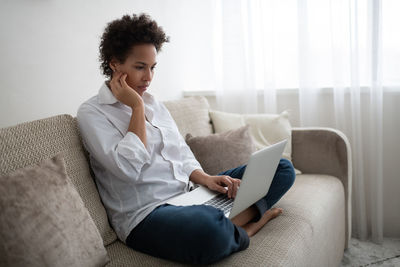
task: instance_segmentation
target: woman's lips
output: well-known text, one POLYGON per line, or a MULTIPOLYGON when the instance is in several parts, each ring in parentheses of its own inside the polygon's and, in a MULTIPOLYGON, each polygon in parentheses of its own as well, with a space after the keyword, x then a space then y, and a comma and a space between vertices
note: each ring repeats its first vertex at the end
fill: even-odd
POLYGON ((138 86, 138 88, 142 91, 143 91, 147 90, 148 86, 138 86))

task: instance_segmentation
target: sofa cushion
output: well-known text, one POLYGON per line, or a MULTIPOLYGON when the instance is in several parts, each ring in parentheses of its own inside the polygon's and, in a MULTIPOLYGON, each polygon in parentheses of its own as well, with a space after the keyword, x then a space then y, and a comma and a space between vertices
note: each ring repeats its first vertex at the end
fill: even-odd
POLYGON ((4 175, 23 167, 35 164, 60 153, 62 154, 65 160, 67 173, 82 199, 85 205, 99 230, 105 245, 109 244, 117 239, 115 232, 110 227, 104 207, 101 202, 96 186, 90 172, 89 165, 84 151, 82 146, 76 121, 71 115, 59 115, 49 118, 20 124, 16 126, 0 129, 0 175, 4 175))
POLYGON ((215 175, 219 173, 239 166, 247 163, 251 155, 256 150, 249 132, 249 126, 246 125, 237 129, 224 132, 225 133, 213 134, 206 136, 198 136, 194 137, 190 134, 187 134, 186 141, 205 172, 211 175, 215 175))
POLYGON ((109 261, 101 237, 96 226, 90 216, 79 195, 67 176, 63 158, 58 155, 53 158, 45 160, 39 164, 23 168, 4 176, 0 176, 0 208, 1 212, 0 229, 0 265, 6 266, 103 266, 109 261))
POLYGON ((190 133, 194 136, 201 136, 208 135, 213 133, 211 122, 209 115, 209 106, 208 102, 205 97, 198 96, 192 97, 169 101, 164 102, 164 104, 167 108, 175 121, 182 136, 186 136, 187 133, 190 133))
MULTIPOLYGON (((265 147, 283 140, 287 139, 288 141, 283 153, 282 157, 292 161, 291 152, 292 154, 292 129, 289 120, 289 113, 285 111, 279 114, 241 114, 229 113, 218 111, 210 111, 210 115, 216 133, 219 133, 245 125, 250 125, 250 133, 253 139, 257 149, 261 149, 265 147)), ((295 168, 295 174, 301 174, 301 171, 295 168)))
POLYGON ((251 238, 250 251, 238 253, 220 262, 222 266, 240 265, 253 266, 337 266, 343 255, 345 241, 344 216, 344 192, 342 183, 335 177, 327 175, 298 175, 293 186, 274 206, 283 208, 283 213, 266 224, 256 235, 251 238))
POLYGON ((141 252, 136 251, 125 245, 125 244, 118 240, 112 244, 106 247, 109 256, 111 260, 107 267, 112 267, 135 266, 146 266, 150 267, 157 266, 169 266, 173 267, 178 266, 192 266, 190 265, 185 265, 159 258, 148 255, 141 252))
POLYGON ((285 148, 283 155, 284 158, 291 160, 291 126, 289 120, 289 115, 287 111, 285 111, 280 114, 239 114, 216 111, 210 111, 210 115, 216 133, 220 133, 246 125, 250 125, 250 132, 258 149, 265 147, 288 138, 288 142, 285 148))
MULTIPOLYGON (((250 246, 246 250, 236 253, 212 266, 325 266, 336 266, 340 263, 343 253, 345 241, 344 216, 344 193, 342 183, 335 177, 327 175, 299 175, 291 188, 275 206, 283 208, 282 214, 269 222, 254 236, 250 240, 250 246)), ((181 264, 156 258, 136 251, 127 247, 122 243, 118 241, 106 247, 111 263, 106 267, 135 265, 148 266, 187 266, 181 264)))

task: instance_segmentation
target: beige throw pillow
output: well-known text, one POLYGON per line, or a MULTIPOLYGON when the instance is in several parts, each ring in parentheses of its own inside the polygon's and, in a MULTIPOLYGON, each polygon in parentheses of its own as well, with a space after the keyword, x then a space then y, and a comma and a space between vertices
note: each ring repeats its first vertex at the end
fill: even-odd
MULTIPOLYGON (((292 129, 290 124, 288 111, 284 111, 279 114, 239 114, 216 111, 210 111, 210 116, 216 133, 220 133, 246 125, 250 125, 250 134, 253 139, 257 149, 258 150, 288 138, 288 142, 284 150, 282 157, 291 161, 291 153, 292 149, 291 138, 291 133, 292 129)), ((299 170, 295 169, 295 174, 302 174, 299 170)))
POLYGON ((249 126, 246 125, 237 129, 224 132, 224 133, 213 134, 206 136, 198 136, 194 137, 190 134, 186 134, 186 141, 205 172, 211 175, 215 175, 221 172, 247 163, 251 155, 256 150, 252 139, 249 133, 249 126))
POLYGON ((288 142, 285 148, 283 155, 284 158, 291 160, 291 126, 289 120, 289 114, 286 110, 280 114, 241 114, 229 113, 218 111, 210 111, 210 116, 212 120, 215 132, 220 133, 246 125, 250 125, 250 133, 258 150, 260 149, 288 138, 288 142))
POLYGON ((209 115, 209 106, 208 102, 205 97, 199 96, 184 98, 183 99, 167 101, 163 102, 169 111, 171 115, 175 121, 182 136, 186 136, 187 132, 195 136, 204 136, 212 133, 212 127, 209 115))
POLYGON ((84 205, 82 200, 67 176, 63 158, 59 155, 38 164, 20 169, 10 174, 0 177, 0 208, 1 212, 0 223, 0 266, 104 266, 108 261, 108 256, 97 228, 84 205))

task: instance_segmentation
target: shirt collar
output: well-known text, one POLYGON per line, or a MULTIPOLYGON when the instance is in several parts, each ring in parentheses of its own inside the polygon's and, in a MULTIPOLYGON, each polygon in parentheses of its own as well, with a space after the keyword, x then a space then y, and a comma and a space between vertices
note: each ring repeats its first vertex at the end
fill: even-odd
MULTIPOLYGON (((108 86, 107 86, 106 82, 104 82, 99 90, 98 94, 98 98, 99 104, 113 104, 117 102, 119 102, 115 97, 108 86)), ((152 105, 154 102, 154 97, 150 93, 144 92, 143 97, 142 97, 144 101, 145 104, 152 105)))
POLYGON ((150 94, 146 92, 144 92, 143 97, 142 97, 145 104, 145 114, 148 121, 153 122, 154 112, 154 97, 150 94))
POLYGON ((106 82, 104 82, 99 90, 98 97, 99 104, 113 104, 117 102, 119 102, 118 101, 112 93, 108 86, 107 86, 106 82))
MULTIPOLYGON (((108 86, 107 86, 106 82, 104 82, 99 90, 98 96, 98 100, 99 104, 113 104, 119 102, 112 93, 108 86)), ((146 92, 144 92, 143 97, 142 97, 145 104, 145 112, 146 116, 149 121, 152 121, 154 113, 154 108, 153 106, 155 102, 154 96, 146 92)))

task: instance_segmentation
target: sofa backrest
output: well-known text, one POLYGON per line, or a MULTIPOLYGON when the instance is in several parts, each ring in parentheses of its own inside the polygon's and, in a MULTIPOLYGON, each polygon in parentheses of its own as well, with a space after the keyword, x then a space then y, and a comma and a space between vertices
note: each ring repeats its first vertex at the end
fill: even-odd
POLYGON ((213 129, 210 118, 209 113, 209 104, 206 98, 201 96, 194 96, 196 97, 185 98, 177 100, 165 101, 164 104, 167 108, 171 114, 175 121, 182 136, 185 137, 188 132, 194 136, 204 136, 213 133, 213 129))
POLYGON ((117 237, 113 229, 109 225, 105 209, 101 202, 96 186, 90 172, 88 162, 82 146, 76 121, 71 115, 59 115, 53 117, 26 123, 20 124, 16 126, 0 129, 0 175, 4 175, 21 168, 38 163, 45 159, 50 158, 59 153, 63 155, 66 165, 67 173, 82 199, 97 227, 103 239, 104 246, 116 241, 117 237))
MULTIPOLYGON (((61 153, 65 160, 68 175, 81 197, 96 225, 102 237, 105 246, 114 242, 117 238, 116 234, 109 224, 106 212, 99 195, 90 171, 87 157, 87 153, 82 145, 81 139, 77 125, 76 119, 69 115, 60 115, 52 117, 24 123, 11 127, 0 129, 0 175, 4 175, 21 168, 38 163, 57 154, 61 153)), ((183 137, 189 132, 194 136, 211 134, 213 131, 209 115, 209 105, 207 101, 204 97, 193 97, 177 100, 164 102, 177 124, 183 137)))

